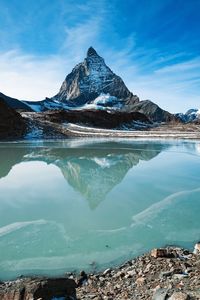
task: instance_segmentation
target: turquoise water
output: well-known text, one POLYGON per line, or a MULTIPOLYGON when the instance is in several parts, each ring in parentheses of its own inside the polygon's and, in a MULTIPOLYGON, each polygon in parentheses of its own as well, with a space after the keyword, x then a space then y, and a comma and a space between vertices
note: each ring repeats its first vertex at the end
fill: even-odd
POLYGON ((0 279, 10 279, 22 274, 40 274, 57 275, 69 271, 84 269, 93 271, 115 265, 155 247, 173 244, 192 248, 193 243, 200 239, 200 225, 199 221, 200 201, 200 142, 165 141, 85 140, 78 139, 54 142, 10 143, 0 143, 0 279))

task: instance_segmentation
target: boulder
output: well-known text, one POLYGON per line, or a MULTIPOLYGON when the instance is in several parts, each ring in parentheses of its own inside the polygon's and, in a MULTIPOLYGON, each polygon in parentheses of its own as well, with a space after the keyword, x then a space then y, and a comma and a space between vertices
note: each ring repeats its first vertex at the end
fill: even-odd
POLYGON ((156 248, 151 251, 151 256, 157 258, 159 258, 168 257, 168 253, 167 249, 163 248, 156 248))
POLYGON ((194 250, 194 254, 200 254, 200 242, 199 242, 195 244, 194 250))
POLYGON ((55 278, 57 279, 49 278, 45 278, 41 279, 38 278, 34 279, 22 279, 7 283, 0 286, 0 300, 34 300, 38 299, 47 300, 52 300, 52 298, 57 298, 62 297, 66 300, 76 300, 76 284, 74 280, 66 278, 55 278))

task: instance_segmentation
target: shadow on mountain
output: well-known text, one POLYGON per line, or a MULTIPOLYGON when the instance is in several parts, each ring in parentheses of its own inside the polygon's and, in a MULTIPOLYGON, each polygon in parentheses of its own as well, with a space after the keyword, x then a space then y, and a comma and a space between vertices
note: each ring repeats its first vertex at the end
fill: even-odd
POLYGON ((19 148, 14 145, 8 148, 0 148, 0 178, 6 176, 14 165, 24 161, 40 161, 56 165, 61 171, 68 184, 73 187, 74 190, 79 192, 88 202, 91 209, 95 209, 111 190, 122 181, 130 169, 137 165, 141 160, 146 161, 150 160, 156 156, 168 146, 166 144, 158 143, 148 143, 140 142, 136 143, 108 142, 102 143, 86 144, 76 147, 70 147, 70 145, 63 147, 59 147, 46 146, 38 148, 39 147, 22 146, 19 148))

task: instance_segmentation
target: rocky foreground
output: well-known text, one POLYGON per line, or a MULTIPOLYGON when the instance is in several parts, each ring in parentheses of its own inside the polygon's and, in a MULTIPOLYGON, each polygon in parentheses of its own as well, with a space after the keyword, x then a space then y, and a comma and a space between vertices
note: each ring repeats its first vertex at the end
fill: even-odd
POLYGON ((0 300, 54 300, 58 299, 67 300, 87 299, 100 300, 150 299, 155 300, 179 300, 200 299, 200 243, 195 245, 194 252, 175 247, 170 247, 152 250, 151 252, 129 261, 117 268, 109 269, 97 274, 86 274, 82 271, 80 277, 73 274, 69 274, 62 278, 21 278, 15 281, 7 282, 0 282, 0 300))
POLYGON ((107 113, 101 111, 97 112, 88 111, 84 113, 80 111, 78 112, 71 112, 58 111, 54 112, 39 113, 27 112, 20 113, 26 121, 27 125, 27 134, 24 139, 35 139, 70 138, 83 137, 124 138, 161 139, 165 139, 169 138, 174 139, 200 139, 200 124, 196 123, 185 124, 178 122, 174 122, 163 124, 159 123, 155 124, 144 122, 144 120, 140 118, 140 114, 118 114, 118 119, 116 116, 113 118, 108 118, 107 113), (88 122, 85 122, 87 118, 88 122))

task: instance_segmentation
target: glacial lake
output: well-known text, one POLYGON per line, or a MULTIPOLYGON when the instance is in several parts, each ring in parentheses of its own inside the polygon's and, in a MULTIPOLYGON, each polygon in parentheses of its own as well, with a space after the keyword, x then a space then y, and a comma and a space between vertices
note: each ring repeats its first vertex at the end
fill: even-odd
POLYGON ((53 276, 62 274, 68 271, 79 271, 83 269, 87 271, 94 271, 117 265, 125 261, 156 247, 168 245, 177 245, 192 248, 194 243, 200 239, 200 141, 177 141, 159 140, 155 141, 139 140, 114 140, 71 139, 62 141, 12 142, 0 143, 0 279, 10 279, 20 275, 44 274, 53 276))

